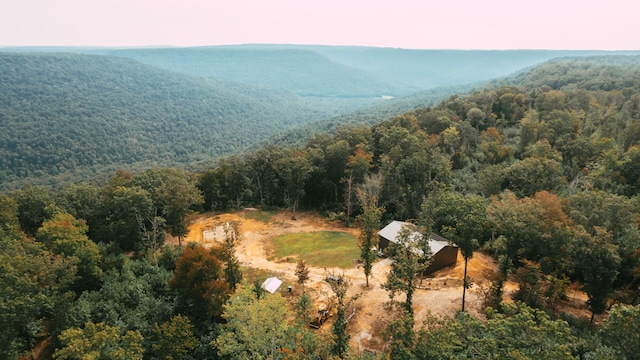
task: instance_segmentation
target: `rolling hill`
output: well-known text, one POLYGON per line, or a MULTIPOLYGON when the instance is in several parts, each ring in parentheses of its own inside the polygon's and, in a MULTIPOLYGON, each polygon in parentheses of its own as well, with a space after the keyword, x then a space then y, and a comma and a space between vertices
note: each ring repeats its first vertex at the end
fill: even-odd
POLYGON ((351 66, 336 63, 314 51, 299 49, 237 47, 198 47, 194 48, 130 49, 110 51, 109 55, 131 58, 164 69, 191 75, 219 79, 289 91, 302 96, 309 96, 339 98, 374 98, 386 95, 396 96, 408 93, 419 89, 397 83, 391 79, 382 79, 376 74, 351 66))
POLYGON ((429 51, 349 47, 249 45, 221 47, 150 49, 70 48, 64 53, 45 53, 56 48, 26 48, 0 54, 0 173, 0 190, 15 188, 27 181, 36 184, 53 184, 65 180, 83 180, 121 168, 133 170, 157 166, 189 165, 209 161, 269 142, 286 145, 301 144, 318 132, 332 132, 340 126, 359 124, 372 125, 414 109, 435 105, 453 94, 464 94, 472 89, 472 85, 433 87, 438 84, 455 84, 510 72, 517 66, 530 66, 527 70, 485 85, 571 86, 571 74, 596 86, 607 89, 607 74, 614 75, 618 82, 609 85, 624 89, 624 68, 638 57, 620 55, 596 57, 575 56, 602 52, 515 51, 495 52, 429 51), (560 61, 579 65, 557 65, 553 59, 539 68, 532 65, 549 57, 567 54, 574 56, 560 61), (580 65, 580 61, 603 63, 598 67, 580 65), (396 97, 387 101, 380 96, 390 94, 396 97), (554 84, 559 78, 569 84, 554 84))
POLYGON ((334 111, 322 111, 294 94, 271 89, 264 89, 188 76, 162 70, 125 58, 71 54, 26 54, 0 53, 0 150, 0 183, 3 188, 8 188, 26 179, 66 174, 78 178, 108 169, 142 163, 164 165, 193 162, 241 151, 248 146, 283 130, 334 115, 334 111))
POLYGON ((615 52, 595 51, 513 50, 492 51, 488 50, 424 50, 347 46, 289 45, 240 45, 182 48, 138 49, 122 49, 104 52, 110 55, 127 57, 169 70, 197 76, 202 76, 287 90, 303 96, 340 97, 379 97, 384 95, 405 96, 415 92, 434 88, 461 85, 488 80, 509 75, 522 69, 559 57, 573 56, 640 55, 638 51, 615 52))

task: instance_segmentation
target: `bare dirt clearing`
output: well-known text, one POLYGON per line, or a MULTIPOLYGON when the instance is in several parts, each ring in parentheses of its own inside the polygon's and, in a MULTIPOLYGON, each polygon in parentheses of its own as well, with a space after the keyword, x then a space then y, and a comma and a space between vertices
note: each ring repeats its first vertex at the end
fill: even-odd
MULTIPOLYGON (((189 232, 183 243, 195 242, 210 246, 223 239, 212 234, 220 234, 221 228, 233 223, 238 232, 238 240, 236 250, 237 257, 243 266, 263 270, 278 276, 284 281, 283 289, 290 285, 294 288, 290 295, 283 293, 291 302, 295 302, 302 291, 295 275, 295 263, 271 259, 270 253, 271 239, 281 234, 321 231, 339 231, 348 232, 358 237, 359 229, 344 227, 342 222, 331 221, 313 213, 296 213, 297 220, 292 220, 290 212, 281 212, 274 216, 267 222, 259 221, 247 216, 250 209, 233 213, 203 215, 193 220, 189 226, 189 232)), ((310 278, 305 287, 308 294, 316 301, 322 301, 332 295, 331 288, 325 280, 326 276, 332 274, 343 274, 351 280, 350 296, 361 292, 361 296, 355 303, 356 313, 349 323, 348 331, 351 336, 351 346, 353 351, 361 352, 366 349, 379 352, 384 350, 385 344, 382 332, 391 318, 391 313, 388 307, 389 295, 381 286, 385 281, 392 261, 388 259, 381 259, 374 264, 369 281, 369 288, 365 287, 365 278, 362 268, 355 266, 349 269, 309 267, 310 278)), ((421 288, 416 290, 413 300, 416 326, 420 326, 429 315, 442 316, 453 316, 461 307, 464 261, 459 254, 457 265, 443 269, 422 280, 421 288)), ((468 263, 468 276, 479 281, 489 272, 497 271, 497 263, 489 256, 478 251, 468 263)), ((481 300, 474 291, 467 291, 466 302, 466 310, 475 316, 480 316, 481 300)), ((319 331, 325 331, 329 324, 319 331)), ((170 238, 168 242, 178 242, 170 238)))

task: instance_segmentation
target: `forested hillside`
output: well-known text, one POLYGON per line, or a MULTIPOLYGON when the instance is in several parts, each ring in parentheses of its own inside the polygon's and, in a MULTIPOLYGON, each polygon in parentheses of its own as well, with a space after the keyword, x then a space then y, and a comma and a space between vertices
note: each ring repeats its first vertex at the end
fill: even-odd
MULTIPOLYGON (((640 57, 597 58, 557 59, 464 96, 454 95, 436 105, 413 110, 373 126, 342 127, 333 134, 318 133, 300 147, 268 145, 243 154, 221 158, 215 165, 198 173, 159 167, 133 174, 119 170, 106 185, 69 184, 55 191, 28 185, 0 197, 0 289, 0 324, 0 358, 15 359, 31 350, 39 340, 48 339, 57 359, 74 359, 92 350, 108 358, 117 353, 133 359, 157 359, 179 354, 185 359, 301 358, 408 359, 636 359, 640 341, 640 154, 640 57), (385 350, 377 354, 356 353, 347 334, 345 287, 333 287, 338 310, 329 332, 311 332, 307 325, 313 302, 302 295, 264 296, 259 283, 242 282, 252 271, 238 263, 230 235, 219 247, 163 245, 165 234, 184 237, 190 212, 230 211, 247 207, 315 211, 361 229, 362 269, 370 265, 376 230, 391 220, 411 220, 423 234, 438 233, 457 243, 465 263, 479 250, 493 257, 499 270, 483 279, 463 280, 461 312, 452 318, 430 318, 426 324, 416 323, 411 298, 417 287, 416 274, 429 264, 429 259, 401 245, 386 253, 394 260, 382 286, 389 294, 388 311, 393 320, 384 325, 385 350), (586 316, 563 311, 569 287, 584 291, 586 316), (481 319, 464 310, 464 291, 479 291, 485 308, 481 319)), ((412 231, 404 231, 398 241, 407 241, 412 231)))
POLYGON ((227 46, 184 48, 136 49, 115 50, 107 54, 129 57, 159 67, 188 74, 230 80, 288 90, 304 96, 311 94, 326 97, 378 97, 384 95, 399 96, 437 87, 446 87, 484 81, 507 75, 554 58, 567 56, 622 55, 639 55, 640 52, 566 51, 522 50, 495 51, 429 50, 416 50, 389 48, 333 46, 295 45, 236 45, 227 46))
POLYGON ((334 62, 314 51, 298 49, 235 47, 199 47, 195 48, 138 49, 117 50, 110 52, 111 55, 131 58, 152 65, 169 70, 187 74, 243 83, 290 91, 302 96, 361 98, 374 98, 386 95, 396 96, 420 89, 398 83, 391 78, 383 79, 376 74, 334 62))
MULTIPOLYGON (((286 146, 302 146, 313 136, 320 133, 334 134, 341 128, 365 125, 372 126, 383 122, 397 115, 417 109, 435 105, 454 94, 461 95, 471 93, 475 87, 482 85, 477 83, 471 83, 465 85, 435 88, 416 92, 410 95, 380 101, 376 104, 356 111, 312 123, 280 132, 269 138, 266 142, 286 146)), ((265 143, 257 143, 256 147, 261 146, 265 143)))
POLYGON ((0 170, 1 188, 8 188, 27 178, 71 174, 77 179, 109 169, 141 163, 164 165, 195 162, 241 151, 247 147, 280 131, 338 114, 340 108, 320 107, 291 93, 187 76, 158 69, 124 58, 70 54, 22 54, 0 53, 0 170))

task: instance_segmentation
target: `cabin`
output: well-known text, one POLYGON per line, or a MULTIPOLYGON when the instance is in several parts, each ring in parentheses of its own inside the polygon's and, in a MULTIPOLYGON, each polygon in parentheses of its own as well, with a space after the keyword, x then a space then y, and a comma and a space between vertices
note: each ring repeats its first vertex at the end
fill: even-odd
MULTIPOLYGON (((428 274, 449 266, 456 264, 458 253, 458 246, 457 246, 446 239, 434 233, 431 233, 428 242, 431 249, 432 257, 432 261, 428 268, 423 273, 428 274)), ((379 243, 378 247, 381 252, 388 247, 391 242, 396 242, 396 239, 402 227, 411 224, 401 221, 393 221, 378 232, 379 239, 379 243)), ((417 231, 412 237, 418 236, 423 237, 417 231)))

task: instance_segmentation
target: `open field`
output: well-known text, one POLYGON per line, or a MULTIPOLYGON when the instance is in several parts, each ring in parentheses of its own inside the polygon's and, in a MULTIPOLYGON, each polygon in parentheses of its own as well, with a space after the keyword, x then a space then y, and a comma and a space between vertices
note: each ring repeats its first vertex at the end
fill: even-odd
POLYGON ((345 232, 333 231, 320 231, 313 232, 289 234, 281 235, 271 240, 273 247, 272 253, 276 259, 283 259, 290 262, 296 262, 300 259, 304 260, 308 266, 321 267, 335 267, 343 269, 349 268, 354 266, 354 260, 359 258, 360 252, 356 239, 353 235, 345 232))

